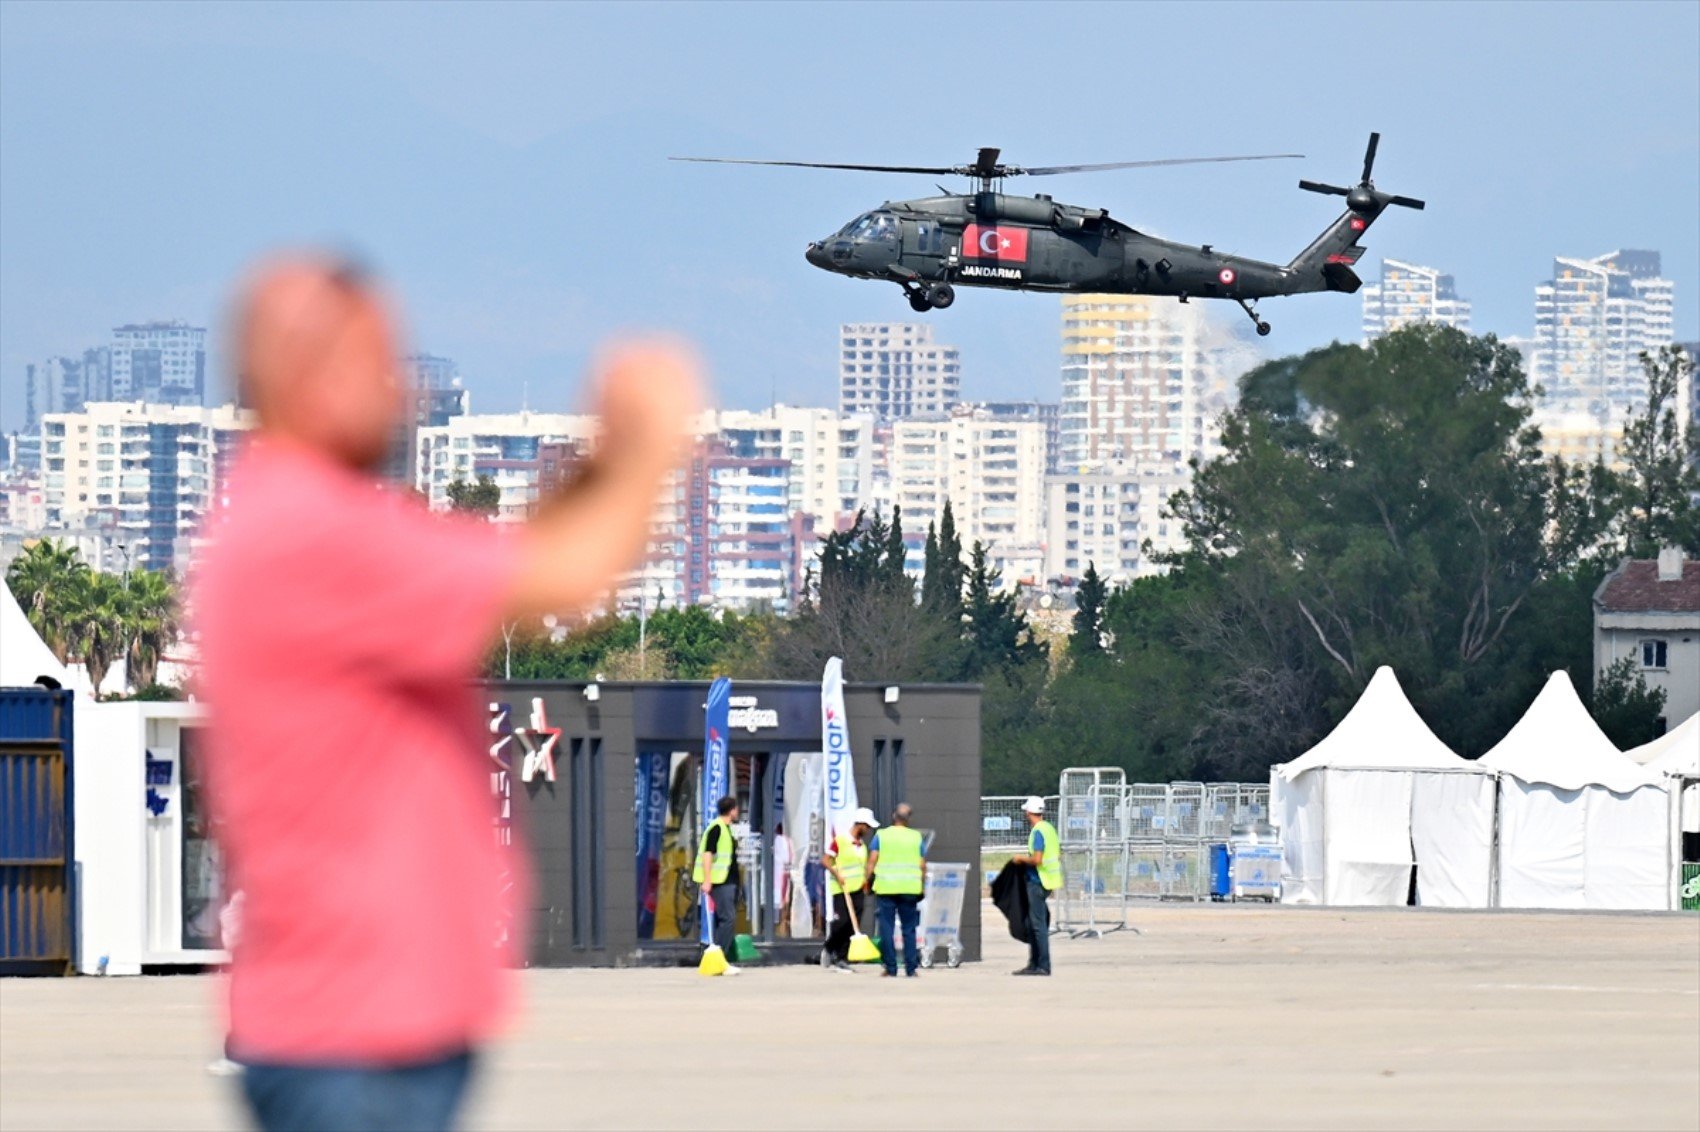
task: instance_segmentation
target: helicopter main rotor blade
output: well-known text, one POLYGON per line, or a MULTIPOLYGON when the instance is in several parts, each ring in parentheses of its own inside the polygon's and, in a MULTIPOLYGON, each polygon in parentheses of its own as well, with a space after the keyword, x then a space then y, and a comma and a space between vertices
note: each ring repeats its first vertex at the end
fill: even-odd
POLYGON ((1276 154, 1268 155, 1226 156, 1177 159, 1164 159, 1096 164, 1069 165, 1045 167, 1013 167, 1008 170, 1009 174, 1043 175, 1196 164, 1304 158, 1303 154, 1276 154))
POLYGON ((962 172, 962 167, 920 167, 808 162, 696 157, 669 157, 675 161, 706 163, 727 163, 753 165, 797 167, 928 175, 948 175, 962 172))

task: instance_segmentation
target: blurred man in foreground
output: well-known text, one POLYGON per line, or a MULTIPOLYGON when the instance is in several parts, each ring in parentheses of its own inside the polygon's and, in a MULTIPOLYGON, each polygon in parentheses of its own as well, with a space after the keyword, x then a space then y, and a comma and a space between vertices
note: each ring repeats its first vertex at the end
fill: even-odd
POLYGON ((509 992, 496 927, 504 917, 489 770, 473 678, 500 625, 585 607, 641 554, 656 493, 684 450, 686 425, 701 396, 693 360, 659 344, 618 347, 603 357, 595 394, 604 434, 582 477, 543 501, 534 519, 510 532, 480 521, 432 515, 403 493, 382 488, 374 475, 410 410, 387 307, 373 285, 332 262, 301 258, 270 265, 252 282, 237 311, 241 390, 260 422, 238 461, 197 578, 195 607, 202 653, 201 688, 210 706, 212 796, 223 826, 231 889, 245 892, 243 932, 232 959, 229 1043, 254 1114, 264 1129, 438 1129, 453 1126, 476 1051, 501 1025, 509 992))

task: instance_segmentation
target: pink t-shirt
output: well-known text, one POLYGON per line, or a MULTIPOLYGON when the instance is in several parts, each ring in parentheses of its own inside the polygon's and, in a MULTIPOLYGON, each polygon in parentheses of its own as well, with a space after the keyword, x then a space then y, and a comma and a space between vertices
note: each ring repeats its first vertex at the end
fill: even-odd
POLYGON ((256 439, 242 453, 229 483, 229 505, 212 523, 212 541, 197 570, 192 611, 200 633, 200 690, 210 707, 209 780, 233 890, 244 893, 242 932, 233 955, 229 1003, 232 1045, 241 1057, 297 1063, 406 1061, 452 1052, 491 1035, 506 1010, 508 957, 496 946, 497 926, 526 887, 518 853, 505 862, 495 840, 491 769, 473 677, 494 636, 519 561, 510 544, 488 523, 430 514, 420 503, 305 449, 273 439, 256 439), (504 897, 497 884, 505 865, 516 883, 504 897))

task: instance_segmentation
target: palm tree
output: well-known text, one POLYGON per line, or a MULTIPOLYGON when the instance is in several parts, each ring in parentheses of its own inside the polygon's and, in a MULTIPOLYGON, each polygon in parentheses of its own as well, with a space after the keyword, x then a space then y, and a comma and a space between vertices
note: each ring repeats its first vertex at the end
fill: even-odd
POLYGON ((129 681, 137 691, 157 683, 159 664, 166 649, 176 641, 180 630, 175 583, 171 576, 163 572, 140 570, 130 573, 127 582, 127 615, 125 631, 128 642, 126 656, 129 681))
POLYGON ((30 622, 57 658, 66 663, 73 651, 75 633, 72 628, 79 590, 90 574, 89 568, 76 549, 58 540, 42 539, 29 543, 8 568, 6 580, 30 622))
POLYGON ((79 574, 68 595, 67 632, 72 650, 83 660, 96 695, 111 666, 127 652, 129 638, 126 628, 129 617, 130 599, 122 578, 112 575, 85 570, 79 574))

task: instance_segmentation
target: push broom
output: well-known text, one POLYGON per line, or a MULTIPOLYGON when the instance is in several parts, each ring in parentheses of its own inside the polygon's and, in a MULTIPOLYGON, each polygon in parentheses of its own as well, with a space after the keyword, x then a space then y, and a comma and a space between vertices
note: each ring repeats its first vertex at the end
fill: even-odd
POLYGON ((861 933, 853 901, 847 898, 845 902, 852 923, 853 933, 849 942, 847 954, 849 963, 865 963, 878 961, 881 957, 879 949, 867 935, 861 933))
POLYGON ((729 965, 722 948, 712 941, 712 923, 714 908, 712 896, 705 893, 702 902, 702 939, 705 949, 699 964, 699 974, 706 976, 719 976, 725 973, 729 965))

